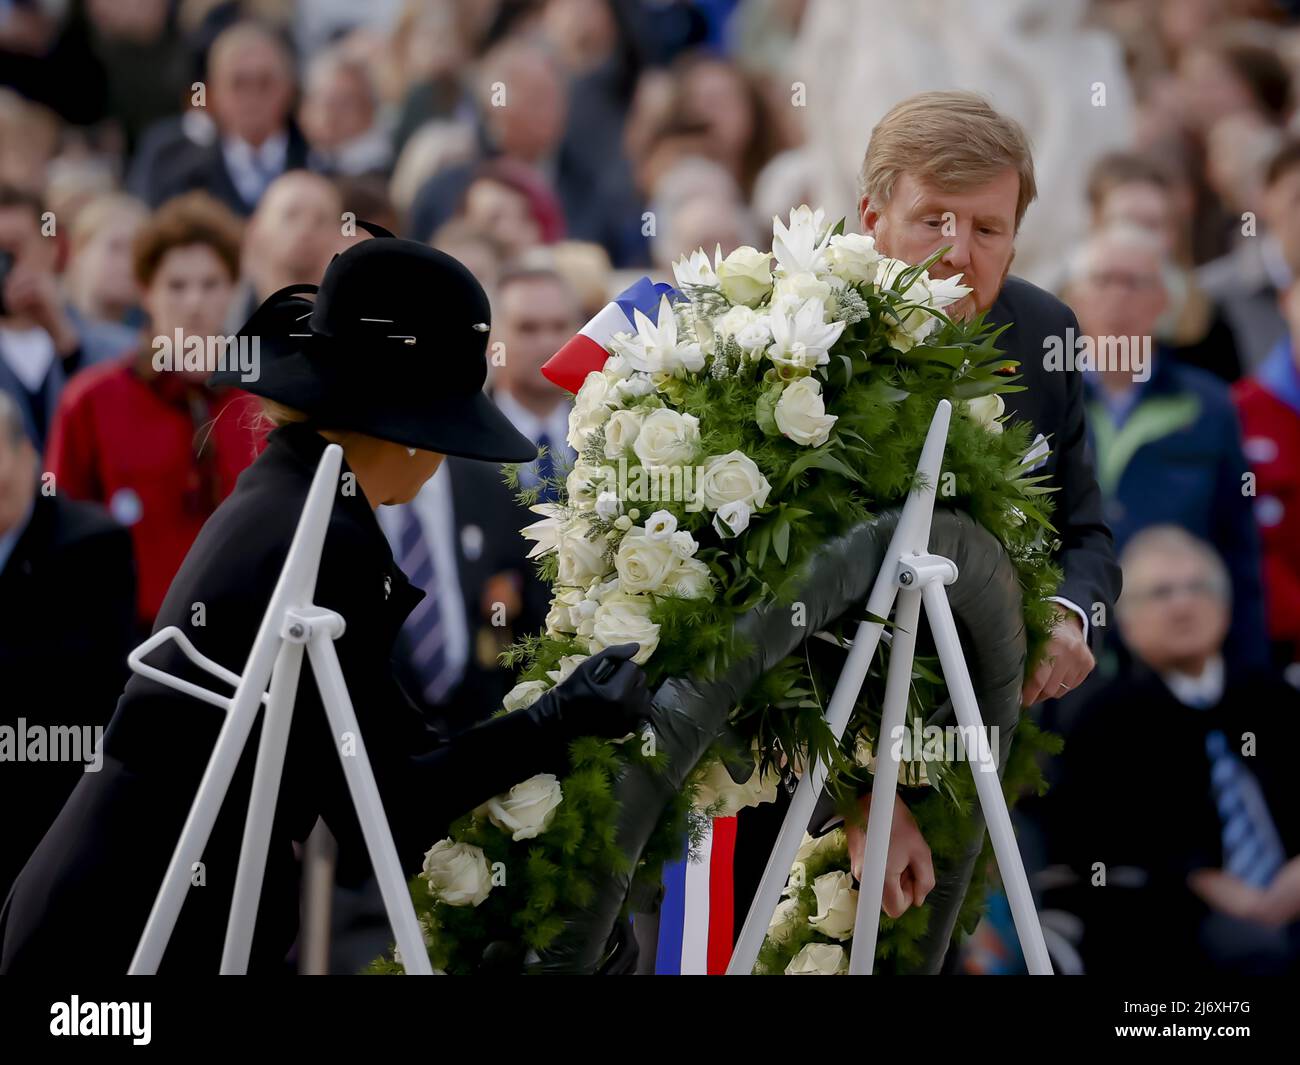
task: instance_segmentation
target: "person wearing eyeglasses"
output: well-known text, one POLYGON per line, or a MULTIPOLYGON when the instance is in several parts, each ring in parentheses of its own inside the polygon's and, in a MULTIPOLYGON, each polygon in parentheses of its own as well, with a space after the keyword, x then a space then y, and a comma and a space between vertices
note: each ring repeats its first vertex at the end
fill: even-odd
POLYGON ((1268 658, 1261 579, 1261 547, 1252 508, 1254 484, 1243 450, 1241 427, 1226 384, 1208 373, 1172 359, 1153 336, 1168 299, 1164 279, 1163 247, 1150 233, 1136 228, 1110 227, 1088 238, 1074 258, 1066 295, 1080 322, 1080 336, 1066 339, 1066 353, 1084 373, 1089 425, 1106 518, 1120 550, 1140 530, 1158 524, 1174 524, 1214 546, 1230 574, 1233 606, 1225 653, 1237 666, 1261 666, 1268 658))
POLYGON ((1133 672, 1103 688, 1090 700, 1061 757, 1061 778, 1051 794, 1062 818, 1050 841, 1056 868, 1044 906, 1073 913, 1082 923, 1077 945, 1085 972, 1276 975, 1300 972, 1300 818, 1294 798, 1293 753, 1300 735, 1300 693, 1271 668, 1245 669, 1231 665, 1223 649, 1233 610, 1231 580, 1214 548, 1173 525, 1157 525, 1134 534, 1121 555, 1125 593, 1116 607, 1119 627, 1136 660, 1133 672))

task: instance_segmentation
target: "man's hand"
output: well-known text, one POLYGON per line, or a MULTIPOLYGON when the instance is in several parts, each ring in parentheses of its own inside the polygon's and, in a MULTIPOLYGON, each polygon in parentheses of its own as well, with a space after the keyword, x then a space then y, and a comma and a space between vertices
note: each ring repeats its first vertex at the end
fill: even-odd
MULTIPOLYGON (((898 918, 912 905, 921 906, 936 883, 930 849, 920 832, 912 815, 901 799, 896 794, 886 862, 882 908, 889 917, 898 918)), ((846 819, 845 827, 852 874, 860 883, 865 852, 867 820, 869 816, 872 796, 868 794, 859 800, 861 815, 860 824, 846 819)))
POLYGON ((1274 928, 1285 927, 1300 917, 1300 858, 1293 858, 1279 872, 1266 889, 1260 889, 1223 870, 1203 869, 1189 874, 1188 884, 1212 909, 1238 919, 1274 928))
POLYGON ((15 265, 8 277, 4 294, 7 314, 15 318, 26 318, 47 332, 51 337, 60 357, 67 357, 80 345, 78 335, 62 306, 56 281, 53 275, 15 265))
POLYGON ((1027 707, 1043 699, 1059 697, 1083 682, 1095 666, 1095 660, 1084 637, 1082 621, 1074 612, 1058 606, 1056 624, 1042 660, 1025 682, 1022 693, 1022 706, 1027 707))

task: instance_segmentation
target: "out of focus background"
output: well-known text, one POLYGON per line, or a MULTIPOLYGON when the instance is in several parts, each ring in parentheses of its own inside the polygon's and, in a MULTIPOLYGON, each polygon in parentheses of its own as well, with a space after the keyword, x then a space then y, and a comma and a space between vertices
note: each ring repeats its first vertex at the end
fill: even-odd
MULTIPOLYGON (((1014 271, 1066 298, 1087 335, 1152 337, 1151 379, 1095 372, 1085 382, 1100 483, 1125 568, 1125 589, 1094 676, 1078 693, 1034 712, 1068 742, 1050 768, 1053 790, 1016 813, 1058 970, 1090 972, 1293 972, 1300 954, 1300 831, 1289 741, 1300 721, 1300 236, 1300 5, 1293 0, 246 0, 0 0, 0 719, 106 723, 125 677, 124 655, 146 631, 195 534, 260 446, 250 397, 149 368, 152 336, 232 334, 261 300, 284 285, 317 282, 355 216, 443 249, 470 265, 493 299, 493 337, 511 356, 493 371, 492 397, 522 431, 550 450, 524 481, 567 459, 567 399, 537 368, 612 296, 642 274, 670 280, 670 262, 692 248, 768 243, 772 216, 807 201, 856 228, 857 175, 872 126, 900 98, 929 88, 975 89, 1025 125, 1034 143, 1039 192, 1018 238, 1014 271)), ((408 688, 460 724, 490 712, 509 685, 496 654, 520 634, 542 628, 547 603, 516 530, 529 520, 492 469, 451 459, 411 506, 427 536, 425 582, 441 623, 437 645, 402 646, 408 688)), ((0 856, 1 896, 77 779, 0 765, 0 805, 15 824, 0 856)), ((956 960, 960 972, 1014 972, 1023 964, 996 888, 987 919, 956 960)), ((358 889, 339 920, 373 934, 335 969, 365 962, 385 935, 382 912, 358 889)))

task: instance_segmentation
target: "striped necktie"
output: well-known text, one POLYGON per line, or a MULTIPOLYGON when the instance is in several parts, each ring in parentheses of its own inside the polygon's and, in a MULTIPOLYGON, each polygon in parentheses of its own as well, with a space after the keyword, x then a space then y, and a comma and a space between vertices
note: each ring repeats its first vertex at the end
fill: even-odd
POLYGON ((401 517, 398 564, 412 584, 426 593, 405 621, 403 627, 410 653, 410 662, 419 680, 423 696, 429 703, 438 704, 444 699, 457 679, 455 670, 448 658, 447 631, 441 614, 433 559, 424 530, 413 507, 405 505, 398 510, 401 517))
POLYGON ((1211 786, 1222 824, 1223 865, 1226 871, 1259 888, 1267 887, 1285 861, 1285 851, 1257 780, 1241 760, 1232 754, 1225 733, 1215 729, 1206 735, 1206 750, 1211 762, 1211 786))
POLYGON ((537 442, 539 449, 545 449, 535 466, 537 481, 539 487, 538 502, 554 502, 558 497, 557 489, 550 480, 554 476, 556 468, 552 443, 548 434, 543 432, 537 442))

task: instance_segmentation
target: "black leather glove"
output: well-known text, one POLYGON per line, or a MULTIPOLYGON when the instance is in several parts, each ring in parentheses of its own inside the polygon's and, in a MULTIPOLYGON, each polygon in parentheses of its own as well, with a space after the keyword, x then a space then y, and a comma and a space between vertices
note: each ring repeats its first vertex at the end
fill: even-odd
POLYGON ((557 732, 568 739, 584 736, 619 738, 637 730, 641 723, 649 718, 651 698, 644 671, 630 659, 639 651, 639 643, 628 643, 608 647, 584 660, 563 683, 547 691, 521 713, 529 716, 540 729, 557 732))
POLYGON ((569 742, 581 736, 620 738, 638 730, 640 723, 649 718, 651 700, 643 670, 630 660, 640 647, 637 643, 611 646, 583 661, 563 683, 550 689, 527 708, 487 719, 451 738, 436 749, 410 758, 409 793, 400 800, 387 805, 406 869, 419 868, 420 856, 454 818, 535 774, 546 772, 561 776, 569 770, 569 742))

